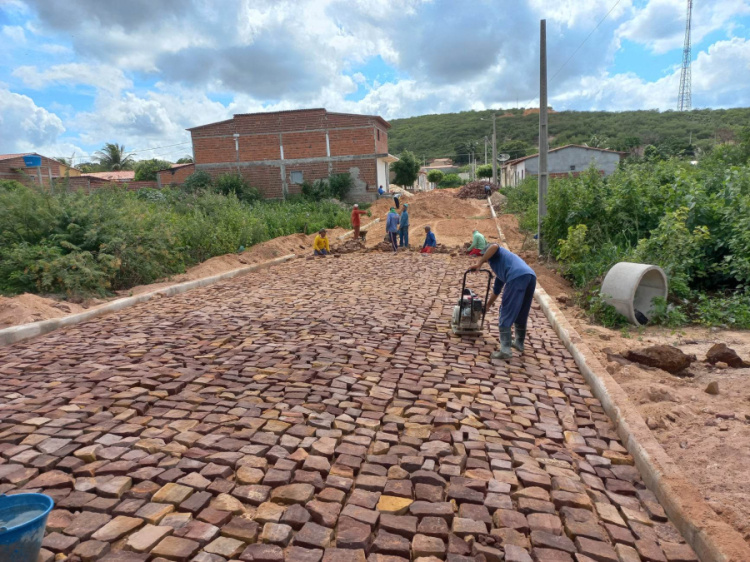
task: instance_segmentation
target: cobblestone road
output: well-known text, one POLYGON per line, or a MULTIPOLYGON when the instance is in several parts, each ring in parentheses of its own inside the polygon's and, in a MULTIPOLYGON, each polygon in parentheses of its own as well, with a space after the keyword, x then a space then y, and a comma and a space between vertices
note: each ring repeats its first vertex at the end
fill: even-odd
POLYGON ((42 559, 96 560, 255 561, 399 562, 403 560, 572 561, 686 561, 695 559, 648 490, 570 357, 538 309, 533 308, 526 356, 507 362, 489 362, 495 339, 461 340, 449 333, 447 321, 459 291, 462 261, 443 256, 369 254, 313 261, 299 259, 275 268, 171 298, 154 301, 0 351, 0 491, 33 490, 53 495, 57 506, 49 518, 42 559))

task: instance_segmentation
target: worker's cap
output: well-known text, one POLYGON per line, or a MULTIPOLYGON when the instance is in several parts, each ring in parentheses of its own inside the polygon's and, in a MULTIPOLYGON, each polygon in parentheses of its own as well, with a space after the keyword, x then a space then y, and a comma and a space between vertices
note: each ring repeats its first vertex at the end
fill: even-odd
POLYGON ((326 230, 325 229, 321 229, 320 231, 319 229, 319 234, 325 234, 326 232, 326 230))
POLYGON ((353 206, 354 208, 358 208, 358 204, 354 204, 353 206))
POLYGON ((395 212, 395 207, 391 207, 390 210, 391 212, 395 212))
POLYGON ((404 208, 408 208, 409 205, 408 204, 404 204, 403 206, 404 208))

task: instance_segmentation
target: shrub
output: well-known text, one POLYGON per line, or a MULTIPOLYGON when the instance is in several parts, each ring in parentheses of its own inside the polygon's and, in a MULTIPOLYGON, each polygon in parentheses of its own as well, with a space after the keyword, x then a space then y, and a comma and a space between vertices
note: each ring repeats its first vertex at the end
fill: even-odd
POLYGON ((188 176, 182 186, 182 190, 188 193, 195 193, 202 191, 213 189, 213 179, 211 175, 205 171, 199 170, 188 176))
POLYGON ((444 177, 444 173, 440 170, 431 170, 427 175, 428 181, 437 185, 441 182, 444 177))
POLYGON ((336 199, 343 201, 348 195, 354 184, 352 177, 349 173, 332 174, 328 179, 320 179, 312 182, 308 181, 303 182, 301 189, 301 193, 304 199, 311 201, 322 201, 326 199, 336 199))
POLYGON ((349 208, 333 201, 312 202, 257 202, 250 204, 239 200, 234 191, 226 195, 202 189, 193 194, 171 189, 131 192, 116 186, 96 191, 90 195, 80 192, 52 194, 37 191, 21 185, 14 190, 0 189, 0 292, 10 294, 24 292, 61 294, 73 299, 92 294, 100 295, 165 278, 213 256, 236 252, 241 246, 248 247, 271 238, 301 232, 310 233, 322 228, 349 227, 349 208))
POLYGON ((446 174, 440 182, 437 187, 441 189, 458 187, 463 186, 465 182, 458 174, 452 173, 454 174, 446 174))
POLYGON ((223 174, 217 178, 213 185, 216 192, 225 195, 234 194, 239 200, 251 203, 261 200, 261 193, 255 188, 251 187, 245 179, 238 174, 223 174))
POLYGON ((478 178, 492 178, 493 174, 492 167, 491 163, 486 165, 478 166, 476 173, 478 178))

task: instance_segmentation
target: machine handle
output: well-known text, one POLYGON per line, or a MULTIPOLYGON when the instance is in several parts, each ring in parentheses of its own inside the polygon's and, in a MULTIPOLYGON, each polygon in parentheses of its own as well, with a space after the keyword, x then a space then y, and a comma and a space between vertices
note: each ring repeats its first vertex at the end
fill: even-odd
MULTIPOLYGON (((492 271, 488 269, 481 269, 477 272, 486 272, 488 276, 487 286, 485 298, 483 302, 484 305, 483 309, 482 324, 483 327, 486 314, 486 306, 493 275, 492 271)), ((464 306, 463 301, 463 296, 466 285, 466 280, 469 273, 473 272, 473 270, 469 269, 464 272, 462 286, 459 303, 459 318, 461 318, 464 306)))

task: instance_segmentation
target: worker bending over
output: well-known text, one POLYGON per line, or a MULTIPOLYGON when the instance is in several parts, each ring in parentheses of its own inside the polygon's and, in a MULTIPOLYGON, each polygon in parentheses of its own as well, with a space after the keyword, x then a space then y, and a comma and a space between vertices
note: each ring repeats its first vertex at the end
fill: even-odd
POLYGON ((421 250, 420 253, 426 253, 428 254, 433 252, 437 244, 436 242, 436 238, 429 225, 424 227, 426 235, 425 241, 421 250))
POLYGON ((499 317, 500 349, 490 355, 494 359, 508 359, 512 357, 512 347, 523 353, 528 318, 536 284, 536 276, 534 271, 518 256, 497 244, 493 244, 488 246, 484 253, 470 269, 477 272, 484 263, 488 263, 496 277, 492 293, 486 305, 486 311, 490 308, 504 289, 499 317), (511 328, 515 324, 515 339, 512 340, 512 333, 511 328))
POLYGON ((330 254, 330 250, 329 241, 327 237, 325 229, 321 229, 318 234, 314 240, 314 254, 318 256, 324 256, 330 254))
POLYGON ((467 255, 481 255, 487 246, 487 243, 485 238, 478 230, 474 230, 471 244, 467 250, 467 255))

